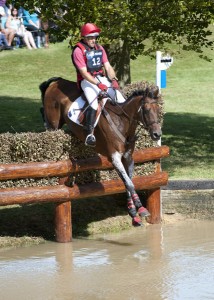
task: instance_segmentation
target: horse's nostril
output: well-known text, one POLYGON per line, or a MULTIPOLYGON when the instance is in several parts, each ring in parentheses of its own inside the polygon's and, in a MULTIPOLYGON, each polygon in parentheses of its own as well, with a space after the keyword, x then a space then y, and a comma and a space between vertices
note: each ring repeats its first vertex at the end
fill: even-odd
POLYGON ((160 132, 161 133, 155 132, 153 134, 153 139, 155 140, 159 140, 161 136, 162 133, 160 132))

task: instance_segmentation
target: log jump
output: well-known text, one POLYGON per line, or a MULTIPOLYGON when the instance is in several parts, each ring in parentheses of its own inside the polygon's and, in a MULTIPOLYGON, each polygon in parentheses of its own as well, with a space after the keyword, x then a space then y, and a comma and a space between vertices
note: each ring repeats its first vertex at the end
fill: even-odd
MULTIPOLYGON (((56 203, 55 216, 55 230, 57 242, 70 242, 72 239, 72 226, 71 201, 75 199, 80 199, 122 193, 126 191, 123 183, 120 179, 83 184, 79 185, 75 184, 71 187, 65 185, 65 179, 72 173, 82 172, 90 170, 98 170, 113 169, 112 165, 105 157, 97 156, 86 159, 79 159, 74 162, 70 160, 54 162, 37 162, 18 164, 0 164, 0 180, 4 180, 26 178, 33 178, 52 177, 54 176, 61 177, 60 184, 55 186, 28 187, 22 188, 10 188, 0 189, 0 206, 19 204, 39 203, 52 202, 56 203)), ((160 163, 158 163, 158 168, 154 174, 143 176, 137 176, 132 178, 137 190, 148 190, 147 207, 151 214, 147 221, 150 223, 160 223, 161 219, 160 187, 167 184, 168 178, 168 173, 160 171, 160 163)), ((135 164, 150 161, 158 161, 162 158, 169 156, 169 149, 166 145, 160 147, 150 148, 133 152, 133 157, 135 164)))

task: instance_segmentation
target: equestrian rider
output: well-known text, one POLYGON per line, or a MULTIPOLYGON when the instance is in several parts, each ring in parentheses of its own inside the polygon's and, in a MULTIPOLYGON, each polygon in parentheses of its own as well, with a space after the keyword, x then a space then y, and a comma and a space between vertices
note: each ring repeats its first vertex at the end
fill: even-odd
POLYGON ((80 87, 83 91, 89 104, 89 106, 86 112, 86 132, 87 134, 85 142, 86 145, 93 147, 96 145, 96 139, 93 133, 94 131, 94 125, 96 117, 96 112, 98 108, 98 101, 97 99, 100 92, 106 92, 110 97, 118 102, 124 102, 125 100, 122 95, 119 91, 119 87, 115 72, 108 60, 106 52, 103 47, 96 42, 97 39, 101 31, 102 30, 92 23, 87 23, 82 26, 81 31, 81 35, 82 39, 75 46, 72 53, 72 60, 75 67, 77 71, 77 81, 80 87))

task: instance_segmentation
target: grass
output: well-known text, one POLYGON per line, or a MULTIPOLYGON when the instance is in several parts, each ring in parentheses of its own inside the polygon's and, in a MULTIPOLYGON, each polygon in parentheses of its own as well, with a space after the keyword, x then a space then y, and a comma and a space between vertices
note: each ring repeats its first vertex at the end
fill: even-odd
MULTIPOLYGON (((167 71, 167 88, 161 90, 165 100, 165 110, 166 112, 164 120, 162 143, 169 146, 171 151, 170 157, 162 161, 163 169, 167 170, 171 179, 214 179, 214 151, 213 140, 214 124, 213 120, 214 112, 213 96, 214 94, 214 75, 213 71, 214 65, 214 61, 208 62, 199 58, 198 55, 192 52, 186 52, 174 57, 174 63, 167 71)), ((26 131, 39 132, 44 130, 39 111, 41 103, 40 94, 38 87, 40 83, 54 76, 60 76, 68 79, 75 80, 76 76, 74 68, 72 65, 70 55, 71 52, 67 41, 60 43, 51 45, 49 49, 32 50, 22 49, 14 51, 4 51, 0 53, 1 57, 1 83, 0 100, 1 106, 0 125, 0 133, 7 132, 22 132, 26 131)), ((148 80, 155 83, 155 60, 141 56, 136 60, 131 62, 132 81, 148 80)), ((214 56, 212 50, 206 50, 205 54, 210 57, 214 56)))
MULTIPOLYGON (((214 60, 213 51, 208 49, 204 51, 208 57, 213 58, 211 62, 200 59, 196 53, 190 52, 183 53, 174 57, 174 63, 167 71, 167 88, 161 91, 165 101, 165 114, 164 119, 162 143, 169 146, 171 155, 162 161, 162 165, 163 169, 167 170, 171 179, 214 179, 214 145, 213 141, 214 123, 214 104, 213 100, 214 90, 214 75, 213 71, 214 67, 214 60)), ((135 81, 141 78, 145 78, 150 81, 155 81, 155 62, 141 56, 137 61, 132 61, 132 79, 135 81)))

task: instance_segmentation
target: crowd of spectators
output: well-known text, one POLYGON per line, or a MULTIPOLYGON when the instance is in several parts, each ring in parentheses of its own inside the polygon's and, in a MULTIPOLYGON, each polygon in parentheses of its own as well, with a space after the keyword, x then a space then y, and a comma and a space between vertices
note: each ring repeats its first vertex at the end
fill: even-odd
POLYGON ((6 3, 8 0, 0 0, 0 50, 14 50, 26 46, 29 50, 42 48, 43 47, 47 48, 49 44, 48 38, 48 34, 43 30, 47 30, 48 26, 48 22, 41 22, 39 9, 35 8, 34 12, 30 12, 23 7, 16 7, 6 3))

